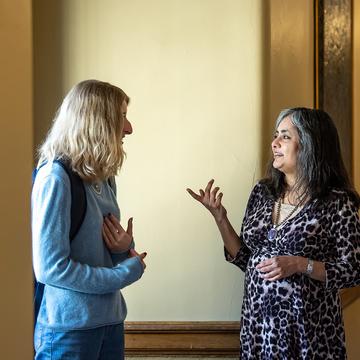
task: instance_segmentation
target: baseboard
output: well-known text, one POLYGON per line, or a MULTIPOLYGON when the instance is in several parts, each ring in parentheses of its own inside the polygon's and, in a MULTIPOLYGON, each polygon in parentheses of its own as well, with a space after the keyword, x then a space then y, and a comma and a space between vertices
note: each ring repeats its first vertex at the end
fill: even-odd
POLYGON ((208 322, 204 321, 198 322, 165 322, 157 321, 155 322, 125 322, 125 342, 126 348, 125 352, 126 356, 171 356, 173 355, 218 357, 236 357, 239 353, 239 340, 240 322, 208 322))

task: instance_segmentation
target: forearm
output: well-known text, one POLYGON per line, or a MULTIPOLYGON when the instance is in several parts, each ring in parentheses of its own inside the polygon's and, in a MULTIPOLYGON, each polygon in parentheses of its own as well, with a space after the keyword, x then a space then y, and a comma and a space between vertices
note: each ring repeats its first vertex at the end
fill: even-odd
POLYGON ((63 261, 55 262, 53 266, 48 263, 34 262, 34 267, 35 275, 38 281, 47 285, 53 286, 90 294, 102 294, 114 292, 127 286, 139 279, 143 273, 143 269, 139 259, 135 258, 129 258, 112 268, 100 267, 93 267, 86 264, 82 264, 69 259, 63 261))
POLYGON ((238 236, 230 222, 225 213, 221 220, 220 218, 219 220, 215 219, 215 221, 217 225, 221 235, 225 247, 231 256, 232 257, 234 258, 237 254, 240 249, 241 245, 239 236, 238 236))

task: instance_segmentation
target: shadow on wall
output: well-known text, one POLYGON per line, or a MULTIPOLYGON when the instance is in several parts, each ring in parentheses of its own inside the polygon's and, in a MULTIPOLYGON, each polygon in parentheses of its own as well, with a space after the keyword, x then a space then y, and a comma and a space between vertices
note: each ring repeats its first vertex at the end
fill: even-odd
POLYGON ((54 111, 59 107, 63 94, 63 75, 62 52, 62 8, 61 1, 53 0, 33 0, 33 41, 34 81, 34 161, 36 161, 36 150, 44 138, 49 128, 54 115, 54 111))

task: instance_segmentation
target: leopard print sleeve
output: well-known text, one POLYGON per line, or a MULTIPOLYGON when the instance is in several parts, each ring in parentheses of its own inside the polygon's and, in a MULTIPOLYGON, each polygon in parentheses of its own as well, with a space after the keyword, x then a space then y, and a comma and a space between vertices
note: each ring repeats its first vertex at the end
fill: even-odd
POLYGON ((260 195, 261 191, 261 186, 258 182, 255 186, 251 193, 247 204, 246 211, 244 216, 240 233, 239 238, 240 236, 240 241, 241 245, 240 249, 233 259, 224 246, 225 259, 229 262, 240 268, 244 272, 246 271, 247 265, 251 255, 251 251, 246 245, 243 240, 243 229, 250 212, 257 203, 257 199, 260 195))
POLYGON ((335 248, 333 252, 334 255, 331 260, 325 262, 326 278, 325 287, 330 290, 352 287, 360 285, 360 225, 358 213, 358 209, 354 205, 349 196, 339 191, 337 200, 329 208, 328 214, 331 225, 331 232, 330 236, 334 236, 335 248))

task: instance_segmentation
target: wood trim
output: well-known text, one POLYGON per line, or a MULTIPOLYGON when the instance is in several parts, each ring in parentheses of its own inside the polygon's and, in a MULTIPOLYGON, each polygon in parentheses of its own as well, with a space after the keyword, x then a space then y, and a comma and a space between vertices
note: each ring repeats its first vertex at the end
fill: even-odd
POLYGON ((125 352, 126 356, 167 356, 171 355, 196 356, 227 357, 237 357, 239 353, 239 340, 240 322, 195 322, 191 321, 187 322, 160 322, 125 322, 125 352))
POLYGON ((319 2, 320 1, 316 0, 314 2, 314 48, 315 46, 314 53, 314 91, 315 98, 314 100, 315 108, 319 109, 319 77, 320 79, 319 72, 319 2))
POLYGON ((341 298, 342 308, 344 309, 360 297, 360 287, 356 287, 349 289, 345 289, 341 291, 341 298))

